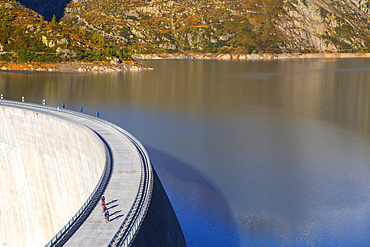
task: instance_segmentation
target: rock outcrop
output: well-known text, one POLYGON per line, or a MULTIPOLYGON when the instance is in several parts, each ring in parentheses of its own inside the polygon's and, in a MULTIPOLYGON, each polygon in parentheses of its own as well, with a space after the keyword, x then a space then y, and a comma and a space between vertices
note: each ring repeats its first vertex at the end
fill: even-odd
POLYGON ((133 71, 152 70, 152 68, 147 67, 137 62, 133 61, 126 61, 119 64, 115 64, 106 62, 71 62, 51 63, 47 63, 27 62, 23 63, 19 62, 0 62, 0 70, 13 70, 36 71, 61 72, 110 72, 129 71, 133 71))

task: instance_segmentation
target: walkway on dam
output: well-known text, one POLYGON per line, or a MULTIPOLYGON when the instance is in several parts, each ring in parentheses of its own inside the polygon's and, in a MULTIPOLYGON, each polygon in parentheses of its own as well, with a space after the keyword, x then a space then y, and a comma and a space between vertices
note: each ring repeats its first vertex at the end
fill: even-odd
POLYGON ((62 110, 51 109, 49 110, 45 107, 32 106, 32 104, 25 109, 49 112, 54 115, 69 119, 87 127, 99 135, 104 141, 110 149, 113 167, 110 179, 103 193, 106 199, 107 207, 110 213, 110 222, 106 223, 100 202, 96 204, 93 210, 81 226, 75 231, 69 233, 68 239, 64 246, 87 246, 91 247, 98 246, 108 246, 115 235, 123 224, 128 221, 127 217, 133 209, 138 203, 137 200, 143 177, 142 158, 138 149, 131 140, 115 129, 108 126, 102 122, 95 121, 93 117, 87 118, 82 116, 86 114, 75 114, 64 109, 62 110))
POLYGON ((84 223, 72 236, 64 246, 69 246, 73 247, 78 246, 108 246, 113 237, 118 230, 134 202, 138 191, 141 175, 141 171, 140 158, 136 149, 129 141, 117 132, 89 119, 84 119, 80 117, 67 115, 67 117, 93 130, 101 136, 108 144, 112 152, 114 168, 113 167, 112 175, 104 193, 106 199, 107 207, 110 213, 110 222, 106 224, 101 206, 98 204, 84 223))

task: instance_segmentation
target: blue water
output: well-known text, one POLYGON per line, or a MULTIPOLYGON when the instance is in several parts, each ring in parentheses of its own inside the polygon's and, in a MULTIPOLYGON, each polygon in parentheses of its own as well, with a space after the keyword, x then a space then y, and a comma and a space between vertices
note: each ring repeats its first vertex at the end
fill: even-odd
POLYGON ((0 72, 0 93, 4 93, 5 98, 20 100, 23 95, 27 101, 41 103, 42 99, 46 99, 47 104, 56 106, 64 102, 69 109, 77 110, 83 105, 85 113, 93 115, 99 110, 101 117, 119 125, 131 132, 145 145, 151 157, 152 162, 168 194, 183 229, 188 246, 370 246, 370 59, 299 59, 279 61, 195 61, 191 60, 143 61, 153 67, 153 71, 134 73, 82 74, 64 73, 22 73, 0 72))

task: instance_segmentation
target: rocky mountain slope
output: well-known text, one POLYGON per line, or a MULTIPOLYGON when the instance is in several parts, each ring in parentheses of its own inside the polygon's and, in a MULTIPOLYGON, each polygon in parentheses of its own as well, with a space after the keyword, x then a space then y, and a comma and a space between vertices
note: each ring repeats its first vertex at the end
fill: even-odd
MULTIPOLYGON (((128 58, 124 53, 117 48, 109 45, 103 45, 95 42, 87 36, 85 32, 66 26, 60 25, 55 18, 50 21, 44 20, 44 17, 14 0, 0 0, 0 53, 1 51, 0 61, 20 61, 53 62, 82 60, 87 61, 99 60, 97 61, 112 60, 118 63, 118 56, 121 58, 128 58)), ((97 41, 104 38, 99 36, 95 36, 97 41)))
POLYGON ((104 35, 108 39, 133 47, 135 52, 182 52, 186 51, 209 52, 251 53, 276 52, 319 52, 326 51, 355 52, 368 51, 369 43, 369 0, 218 0, 153 0, 149 1, 137 0, 73 0, 67 6, 62 20, 64 24, 81 28, 104 35))
POLYGON ((369 18, 369 9, 370 1, 366 0, 312 0, 305 0, 295 1, 291 0, 284 3, 284 8, 287 18, 284 22, 278 21, 275 25, 288 41, 286 48, 313 49, 320 51, 340 51, 344 52, 359 51, 368 51, 370 39, 369 18))
MULTIPOLYGON (((52 0, 21 0, 17 1, 39 13, 37 16, 34 12, 23 17, 10 20, 3 19, 9 4, 19 9, 21 5, 12 1, 0 0, 0 4, 3 8, 2 21, 11 21, 13 26, 15 20, 30 21, 37 24, 27 24, 16 32, 31 33, 30 38, 37 29, 37 37, 47 37, 38 40, 51 49, 63 48, 75 51, 78 45, 85 50, 107 49, 110 53, 123 56, 127 53, 182 53, 186 52, 203 53, 257 54, 264 53, 283 53, 348 52, 368 52, 370 45, 369 10, 370 0, 210 0, 52 0), (51 20, 54 14, 54 26, 41 19, 41 13, 44 19, 51 20), (67 40, 67 45, 61 44, 67 40)), ((4 33, 0 33, 0 44, 7 49, 11 49, 13 42, 8 42, 4 46, 4 33)), ((28 9, 25 13, 31 13, 28 9)))

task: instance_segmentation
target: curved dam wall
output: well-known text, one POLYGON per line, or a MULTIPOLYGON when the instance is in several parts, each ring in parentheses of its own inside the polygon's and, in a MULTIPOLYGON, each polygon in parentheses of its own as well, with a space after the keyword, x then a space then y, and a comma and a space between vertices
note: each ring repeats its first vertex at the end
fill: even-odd
POLYGON ((182 230, 172 206, 164 189, 154 169, 153 170, 153 189, 151 202, 144 220, 131 246, 136 247, 161 246, 162 247, 185 247, 186 245, 185 239, 182 230))
POLYGON ((51 107, 44 107, 32 104, 0 101, 0 193, 3 203, 0 207, 0 245, 6 246, 49 246, 157 246, 187 246, 179 222, 163 187, 151 164, 148 154, 142 144, 128 132, 109 122, 83 114, 51 107), (115 198, 116 205, 110 205, 115 211, 113 221, 105 224, 98 201, 103 189, 109 198, 115 198), (76 212, 83 210, 83 217, 76 218, 76 212))
POLYGON ((99 138, 90 130, 80 125, 45 114, 11 107, 0 106, 0 197, 2 202, 0 206, 0 246, 44 246, 73 216, 84 203, 98 182, 103 171, 106 160, 105 150, 99 138))

